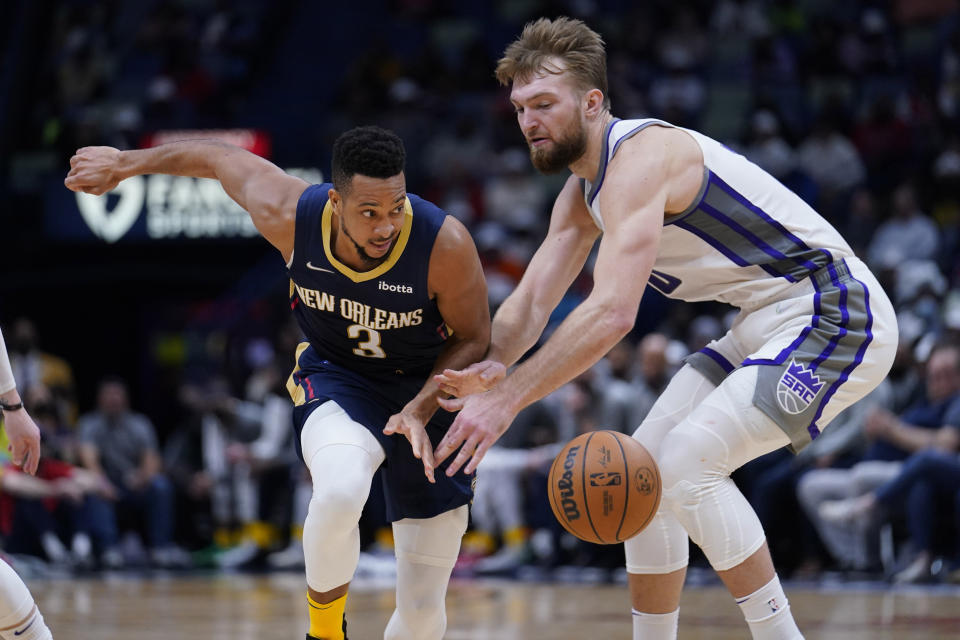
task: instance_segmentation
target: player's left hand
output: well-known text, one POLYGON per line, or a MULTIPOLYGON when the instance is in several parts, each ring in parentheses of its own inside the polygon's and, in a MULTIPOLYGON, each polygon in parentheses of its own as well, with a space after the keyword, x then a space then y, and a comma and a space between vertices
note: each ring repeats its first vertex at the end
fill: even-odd
POLYGON ((402 433, 410 443, 414 456, 418 459, 422 460, 426 477, 431 483, 435 483, 434 471, 435 467, 433 448, 425 429, 425 421, 406 408, 390 417, 383 431, 384 434, 391 435, 395 433, 402 433))
POLYGON ((7 411, 3 413, 4 427, 10 444, 8 448, 12 453, 12 462, 22 468, 28 474, 35 475, 38 467, 40 456, 40 430, 24 408, 14 411, 7 411))
POLYGON ((452 477, 466 462, 465 473, 470 474, 474 472, 487 451, 508 428, 518 413, 496 388, 495 390, 459 398, 438 399, 440 406, 448 411, 459 411, 458 415, 434 452, 437 464, 441 463, 460 446, 460 451, 447 468, 446 474, 452 477))

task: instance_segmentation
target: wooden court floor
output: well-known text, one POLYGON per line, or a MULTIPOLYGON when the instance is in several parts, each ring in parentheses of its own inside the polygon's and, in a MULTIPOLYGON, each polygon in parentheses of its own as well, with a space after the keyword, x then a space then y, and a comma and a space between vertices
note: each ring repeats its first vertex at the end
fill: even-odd
MULTIPOLYGON (((303 639, 306 626, 302 577, 295 574, 261 576, 237 575, 206 577, 155 576, 148 578, 128 576, 28 581, 57 640, 165 640, 185 638, 212 640, 303 639)), ((501 581, 453 581, 448 594, 448 640, 631 640, 628 592, 623 586, 535 584, 501 581)), ((807 640, 926 640, 960 638, 960 589, 928 588, 851 589, 788 585, 791 604, 807 640)), ((721 587, 687 587, 681 606, 680 640, 740 640, 750 637, 739 611, 721 587)), ((356 583, 348 602, 350 640, 374 640, 380 637, 394 605, 390 581, 356 583)))

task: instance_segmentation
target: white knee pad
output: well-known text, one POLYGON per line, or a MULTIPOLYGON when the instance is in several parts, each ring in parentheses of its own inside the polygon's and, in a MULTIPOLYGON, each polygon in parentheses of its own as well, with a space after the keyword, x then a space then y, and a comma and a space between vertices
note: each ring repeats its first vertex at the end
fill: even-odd
POLYGON ((646 527, 638 534, 624 543, 627 572, 635 574, 664 574, 674 572, 687 566, 689 561, 689 544, 686 530, 669 508, 662 501, 658 512, 646 527))
POLYGON ((313 491, 304 525, 303 538, 307 585, 314 591, 325 592, 349 582, 356 568, 359 557, 359 537, 358 522, 369 493, 372 477, 386 456, 376 439, 366 428, 351 420, 339 406, 330 401, 313 412, 305 425, 301 436, 304 454, 312 477, 313 491))
POLYGON ((695 409, 688 418, 669 432, 663 441, 659 459, 664 500, 695 543, 701 547, 714 569, 721 571, 737 566, 761 547, 764 541, 763 530, 755 513, 729 476, 734 470, 748 461, 788 444, 789 438, 773 421, 753 405, 752 398, 757 373, 754 366, 736 371, 695 409))
MULTIPOLYGON (((626 567, 629 574, 661 574, 670 573, 688 565, 689 547, 687 532, 663 500, 658 512, 641 533, 625 542, 626 567)), ((673 378, 652 408, 647 417, 633 435, 655 458, 660 454, 661 444, 666 435, 691 413, 715 387, 704 375, 689 365, 685 365, 673 378)))
POLYGON ((450 575, 457 559, 461 539, 467 527, 467 509, 465 505, 429 519, 406 519, 395 522, 393 526, 398 568, 396 596, 397 605, 385 631, 384 640, 442 640, 446 627, 445 596, 450 575))

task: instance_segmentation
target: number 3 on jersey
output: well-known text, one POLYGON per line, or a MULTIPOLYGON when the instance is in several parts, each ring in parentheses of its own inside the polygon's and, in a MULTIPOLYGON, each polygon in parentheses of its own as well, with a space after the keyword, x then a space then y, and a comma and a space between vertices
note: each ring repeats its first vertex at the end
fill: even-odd
POLYGON ((353 353, 359 356, 371 358, 386 358, 386 352, 380 347, 381 337, 379 332, 368 327, 358 324, 353 324, 347 327, 348 337, 355 340, 358 339, 364 334, 366 339, 360 341, 357 347, 353 349, 353 353))

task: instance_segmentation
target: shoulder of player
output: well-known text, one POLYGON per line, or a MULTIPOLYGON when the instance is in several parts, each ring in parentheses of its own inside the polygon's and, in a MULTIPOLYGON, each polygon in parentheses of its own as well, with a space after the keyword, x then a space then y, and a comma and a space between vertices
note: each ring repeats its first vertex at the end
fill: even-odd
POLYGON ((460 262, 466 257, 476 253, 475 244, 468 230, 462 222, 450 215, 446 215, 436 236, 431 254, 431 271, 436 267, 442 267, 449 262, 460 262))
POLYGON ((432 294, 458 286, 471 278, 473 273, 482 273, 479 261, 479 256, 472 238, 466 227, 453 216, 447 215, 438 232, 430 255, 428 271, 428 280, 432 294))
MULTIPOLYGON (((629 173, 635 170, 638 166, 647 169, 666 166, 670 158, 679 136, 687 136, 682 131, 674 127, 654 126, 648 126, 630 137, 622 140, 614 156, 610 161, 606 174, 607 179, 625 172, 629 173)), ((631 173, 630 178, 634 179, 637 177, 631 173)))
POLYGON ((326 183, 314 184, 304 183, 304 187, 296 197, 297 209, 307 204, 319 206, 321 212, 329 197, 329 192, 334 186, 330 183, 326 183))
POLYGON ((603 189, 599 195, 601 203, 612 198, 616 203, 638 205, 657 199, 670 191, 672 176, 679 174, 679 164, 686 161, 681 151, 683 142, 676 136, 686 135, 678 129, 655 126, 651 126, 624 140, 606 169, 603 189))

